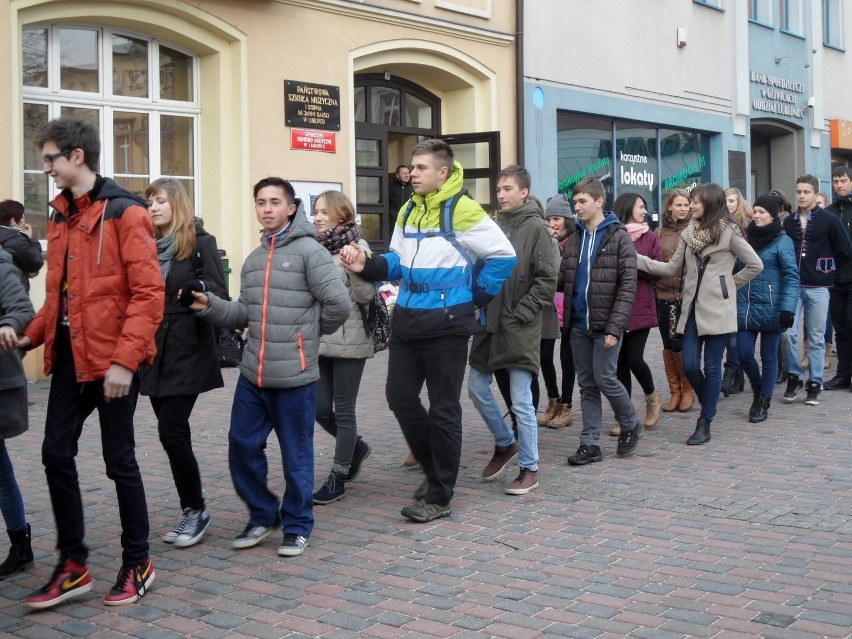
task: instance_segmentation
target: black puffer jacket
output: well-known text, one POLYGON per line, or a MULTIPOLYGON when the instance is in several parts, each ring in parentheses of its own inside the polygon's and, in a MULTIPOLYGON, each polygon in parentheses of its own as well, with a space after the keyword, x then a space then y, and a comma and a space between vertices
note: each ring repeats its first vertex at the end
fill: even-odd
MULTIPOLYGON (((193 261, 189 258, 181 261, 174 261, 166 281, 165 315, 155 337, 157 352, 153 364, 144 368, 141 373, 140 394, 156 397, 169 397, 194 395, 224 386, 219 364, 216 331, 213 325, 177 301, 178 291, 189 281, 197 278, 193 261)), ((220 296, 227 296, 222 265, 215 238, 206 232, 199 222, 196 228, 196 249, 201 251, 202 278, 209 290, 220 296)))
MULTIPOLYGON (((637 261, 634 243, 623 224, 614 223, 601 230, 605 233, 591 269, 587 299, 590 331, 620 338, 628 327, 636 291, 637 275, 637 261)), ((568 238, 564 248, 560 272, 564 295, 564 331, 569 328, 571 321, 571 303, 581 243, 584 232, 582 227, 568 238)))
POLYGON ((21 272, 21 282, 28 293, 30 289, 29 275, 39 272, 43 265, 42 249, 39 241, 29 237, 17 228, 0 226, 0 246, 10 254, 14 265, 21 272))

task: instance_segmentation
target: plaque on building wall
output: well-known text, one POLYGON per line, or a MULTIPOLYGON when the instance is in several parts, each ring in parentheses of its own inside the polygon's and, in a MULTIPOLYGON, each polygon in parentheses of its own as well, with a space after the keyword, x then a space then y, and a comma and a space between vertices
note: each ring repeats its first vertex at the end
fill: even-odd
POLYGON ((336 131, 340 131, 340 92, 338 86, 316 84, 298 81, 285 80, 285 125, 291 127, 298 127, 336 131))
POLYGON ((749 75, 752 89, 752 111, 798 119, 804 119, 807 101, 804 96, 806 85, 799 81, 763 73, 752 70, 749 75))

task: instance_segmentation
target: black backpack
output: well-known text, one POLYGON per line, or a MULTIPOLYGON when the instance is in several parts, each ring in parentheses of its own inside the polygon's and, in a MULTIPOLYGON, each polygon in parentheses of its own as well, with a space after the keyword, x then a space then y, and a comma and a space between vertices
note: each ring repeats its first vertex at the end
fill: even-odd
POLYGON ((375 289, 375 294, 372 300, 367 304, 359 304, 359 309, 361 313, 367 335, 370 337, 374 347, 374 352, 378 352, 387 348, 390 336, 390 314, 384 299, 376 286, 375 289))

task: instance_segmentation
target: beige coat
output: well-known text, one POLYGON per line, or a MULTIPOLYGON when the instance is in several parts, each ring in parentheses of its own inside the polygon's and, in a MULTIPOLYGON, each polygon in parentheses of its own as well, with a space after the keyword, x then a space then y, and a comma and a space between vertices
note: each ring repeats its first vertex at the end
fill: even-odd
POLYGON ((694 308, 698 336, 735 333, 737 329, 736 289, 742 287, 763 270, 762 262, 735 224, 728 224, 717 242, 706 247, 696 256, 687 247, 682 238, 675 253, 668 262, 658 262, 641 255, 637 255, 637 265, 640 270, 663 277, 678 275, 684 263, 684 251, 686 251, 682 309, 677 329, 683 335, 690 309, 694 308), (695 298, 699 259, 710 256, 701 284, 697 301, 695 298), (737 257, 745 266, 733 276, 732 271, 737 257))

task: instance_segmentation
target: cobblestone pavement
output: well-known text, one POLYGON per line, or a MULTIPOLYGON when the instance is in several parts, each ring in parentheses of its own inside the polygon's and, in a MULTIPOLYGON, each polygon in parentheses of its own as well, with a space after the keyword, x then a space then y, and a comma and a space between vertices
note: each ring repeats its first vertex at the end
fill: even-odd
MULTIPOLYGON (((101 601, 120 568, 119 530, 113 485, 105 478, 96 419, 85 424, 78 462, 83 491, 94 586, 89 594, 48 611, 30 613, 20 600, 48 579, 55 564, 54 524, 39 454, 48 384, 31 385, 31 432, 8 442, 33 526, 36 567, 0 583, 0 635, 39 638, 78 636, 160 638, 276 637, 483 638, 530 639, 544 637, 675 639, 679 637, 803 639, 852 636, 852 439, 849 435, 852 392, 825 392, 819 407, 782 403, 778 386, 768 422, 756 426, 746 422, 751 393, 721 399, 711 442, 701 447, 684 446, 698 413, 665 414, 657 428, 646 431, 635 455, 622 459, 615 457, 615 438, 605 438, 603 463, 571 469, 564 460, 578 445, 578 425, 563 430, 539 429, 540 489, 522 497, 502 493, 511 473, 493 484, 477 481, 494 443, 465 396, 463 464, 450 518, 424 525, 412 524, 399 515, 421 477, 400 467, 408 450, 383 396, 387 354, 381 353, 367 365, 358 408, 360 431, 374 450, 358 480, 348 485, 345 500, 316 508, 316 527, 304 556, 288 559, 277 557, 278 537, 248 550, 233 551, 228 544, 248 520, 245 508, 234 493, 227 467, 227 428, 236 371, 226 371, 226 388, 203 396, 195 410, 195 444, 213 522, 203 543, 187 549, 172 548, 159 540, 180 515, 174 488, 147 398, 140 398, 137 414, 138 457, 145 481, 151 521, 151 550, 158 577, 151 590, 139 604, 109 609, 101 601)), ((323 481, 331 465, 332 439, 316 428, 316 480, 323 481)), ((664 383, 658 337, 652 334, 647 353, 658 383, 664 383)), ((273 460, 269 483, 283 491, 281 472, 273 460)), ((267 452, 277 461, 277 444, 272 439, 267 452)), ((612 425, 612 412, 605 412, 605 430, 612 425)))

